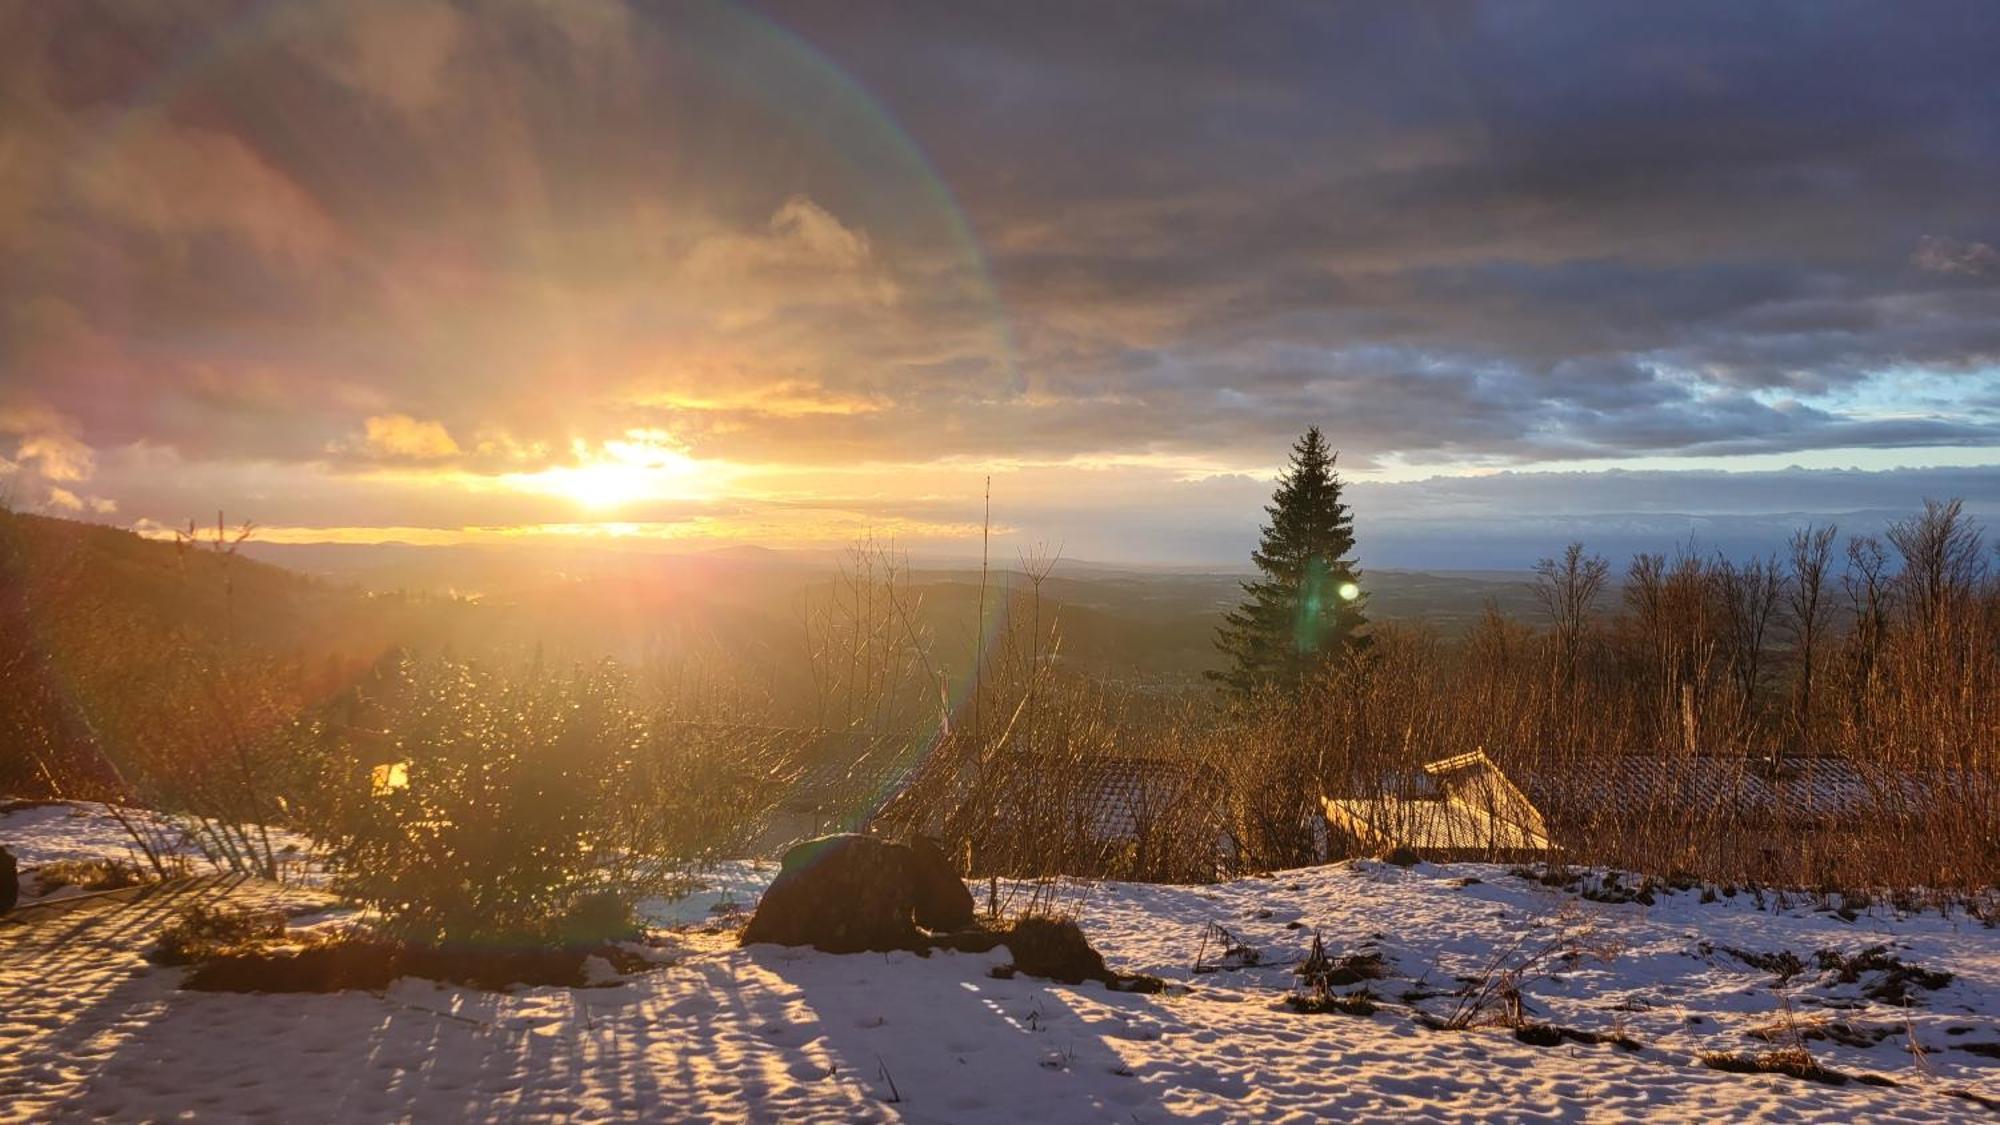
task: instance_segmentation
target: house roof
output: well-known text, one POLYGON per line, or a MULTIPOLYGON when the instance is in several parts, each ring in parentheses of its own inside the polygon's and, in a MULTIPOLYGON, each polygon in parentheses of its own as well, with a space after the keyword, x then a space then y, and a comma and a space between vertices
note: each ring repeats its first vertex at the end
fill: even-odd
POLYGON ((857 830, 906 784, 923 758, 923 745, 907 739, 883 737, 866 731, 822 730, 803 728, 745 728, 746 745, 755 742, 756 752, 769 758, 772 783, 784 786, 747 842, 752 855, 777 855, 798 841, 833 832, 857 830))
POLYGON ((1063 780, 1067 782, 1066 804, 1080 815, 1092 839, 1107 842, 1135 841, 1182 800, 1202 798, 1194 791, 1216 785, 1218 778, 1188 763, 1167 759, 1105 756, 1064 764, 1063 780))
POLYGON ((1671 808, 1737 820, 1819 820, 1913 812, 1936 787, 1915 776, 1871 776, 1844 759, 1825 756, 1783 758, 1775 767, 1768 759, 1738 756, 1617 754, 1582 759, 1559 770, 1539 769, 1525 774, 1521 784, 1535 804, 1548 815, 1568 820, 1588 819, 1629 810, 1671 808))
MULTIPOLYGON (((1138 841, 1167 817, 1184 824, 1190 806, 1219 823, 1222 816, 1222 782, 1214 770, 1178 760, 1140 756, 1025 753, 1003 754, 989 764, 991 814, 1012 825, 1032 824, 1081 833, 1097 843, 1116 844, 1138 841)), ((971 798, 978 786, 979 766, 955 764, 949 757, 932 758, 922 776, 886 807, 888 817, 908 822, 921 831, 936 831, 937 804, 951 805, 971 798)))
POLYGON ((1322 805, 1332 826, 1375 847, 1409 846, 1422 852, 1474 853, 1487 851, 1538 852, 1549 850, 1550 840, 1530 829, 1494 815, 1491 810, 1469 802, 1448 798, 1327 798, 1322 805))

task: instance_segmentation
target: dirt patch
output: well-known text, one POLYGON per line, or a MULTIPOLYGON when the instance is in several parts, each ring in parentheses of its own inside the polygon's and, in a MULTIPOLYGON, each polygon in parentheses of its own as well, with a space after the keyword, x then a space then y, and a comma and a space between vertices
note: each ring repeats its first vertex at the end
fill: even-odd
MULTIPOLYGON (((1823 949, 1814 954, 1809 968, 1818 971, 1820 985, 1863 983, 1862 995, 1873 1001, 1904 1007, 1921 1002, 1921 994, 1946 987, 1954 978, 1950 972, 1912 964, 1891 953, 1888 945, 1875 945, 1852 954, 1823 949)), ((1808 971, 1809 964, 1788 949, 1766 954, 1724 946, 1721 951, 1750 966, 1772 974, 1777 985, 1785 985, 1808 971)))
POLYGON ((1850 1073, 1823 1066, 1802 1048, 1792 1047, 1754 1053, 1712 1051, 1703 1053, 1700 1058, 1704 1065, 1721 1071, 1750 1074, 1761 1073, 1782 1074, 1801 1079, 1839 1086, 1855 1081, 1878 1086, 1894 1086, 1899 1084, 1883 1075, 1850 1073))
POLYGON ((1285 1006, 1295 1012, 1314 1015, 1339 1014, 1366 1017, 1379 1010, 1378 998, 1369 989, 1363 988, 1347 993, 1318 993, 1298 991, 1287 994, 1284 1001, 1285 1006))
POLYGON ((1316 931, 1308 954, 1295 971, 1299 979, 1299 986, 1286 997, 1285 1004, 1293 1011, 1309 1014, 1335 1013, 1366 1016, 1378 1009, 1375 995, 1365 987, 1344 994, 1334 989, 1388 977, 1388 967, 1380 953, 1372 950, 1344 954, 1337 958, 1328 956, 1321 935, 1316 931))
POLYGON ((1952 1088, 1942 1091, 1945 1095, 1969 1101, 1991 1112, 2000 1113, 2000 1099, 1985 1096, 1965 1088, 1952 1088))
POLYGON ((1760 970, 1773 974, 1778 984, 1784 984, 1805 970, 1805 964, 1797 955, 1788 950, 1781 950, 1774 953, 1760 953, 1724 946, 1722 951, 1735 959, 1760 970))
POLYGON ((1542 1023, 1523 1023, 1513 1029, 1514 1038, 1524 1043, 1544 1047, 1554 1047, 1569 1042, 1591 1045, 1608 1044, 1629 1052, 1643 1050, 1643 1044, 1623 1034, 1591 1031, 1542 1023))
POLYGON ((1952 973, 1911 964, 1890 953, 1888 945, 1875 945, 1852 955, 1844 955, 1832 950, 1822 950, 1816 954, 1816 963, 1823 972, 1830 973, 1841 983, 1857 983, 1866 974, 1880 974, 1863 988, 1863 996, 1891 1005, 1904 1006, 1917 1000, 1911 993, 1918 991, 1934 991, 1948 986, 1954 978, 1952 973))
POLYGON ((1789 1021, 1783 1023, 1754 1027, 1744 1033, 1750 1037, 1766 1042, 1778 1043, 1790 1040, 1818 1041, 1823 1040, 1859 1048, 1871 1047, 1895 1034, 1896 1029, 1877 1025, 1858 1025, 1843 1021, 1818 1022, 1808 1021, 1789 1021))

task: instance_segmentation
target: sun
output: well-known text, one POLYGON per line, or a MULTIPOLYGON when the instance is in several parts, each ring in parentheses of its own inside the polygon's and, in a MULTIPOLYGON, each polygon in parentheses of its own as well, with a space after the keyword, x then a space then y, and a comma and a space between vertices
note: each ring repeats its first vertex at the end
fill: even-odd
POLYGON ((591 510, 609 510, 649 498, 654 483, 652 472, 643 467, 612 461, 548 470, 550 489, 591 510))
POLYGON ((514 476, 509 483, 523 490, 563 497, 592 512, 604 512, 648 501, 686 499, 699 495, 705 473, 702 464, 653 431, 631 431, 624 440, 608 440, 593 448, 579 441, 574 450, 578 462, 514 476))

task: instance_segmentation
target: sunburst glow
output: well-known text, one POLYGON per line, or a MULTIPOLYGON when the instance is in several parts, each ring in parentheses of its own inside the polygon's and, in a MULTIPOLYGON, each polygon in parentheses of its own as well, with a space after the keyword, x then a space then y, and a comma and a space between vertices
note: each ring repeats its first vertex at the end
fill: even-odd
POLYGON ((649 501, 694 499, 701 495, 709 477, 702 464, 676 447, 669 436, 656 431, 634 430, 623 440, 606 441, 595 451, 582 441, 575 444, 576 464, 551 467, 531 473, 514 474, 507 478, 508 485, 521 490, 564 497, 591 511, 607 511, 649 501))

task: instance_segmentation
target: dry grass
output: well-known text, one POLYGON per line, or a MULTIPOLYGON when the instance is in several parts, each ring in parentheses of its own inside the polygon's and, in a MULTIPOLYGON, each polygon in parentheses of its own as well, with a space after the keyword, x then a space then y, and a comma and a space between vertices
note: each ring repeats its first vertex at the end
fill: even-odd
POLYGON ((228 953, 251 949, 285 938, 286 920, 283 912, 197 904, 182 909, 162 930, 152 955, 153 960, 167 965, 187 965, 228 953))
POLYGON ((133 863, 115 858, 52 861, 35 868, 32 872, 42 893, 72 886, 83 891, 104 891, 136 886, 149 880, 149 876, 133 863))

